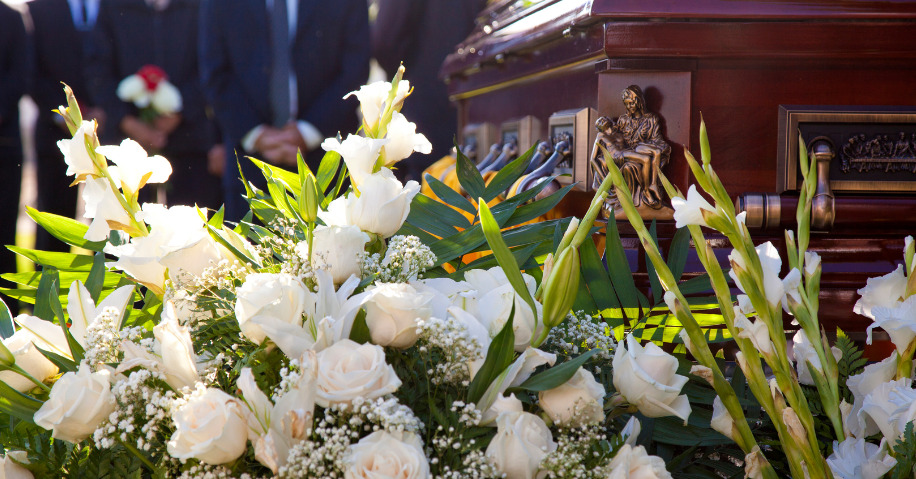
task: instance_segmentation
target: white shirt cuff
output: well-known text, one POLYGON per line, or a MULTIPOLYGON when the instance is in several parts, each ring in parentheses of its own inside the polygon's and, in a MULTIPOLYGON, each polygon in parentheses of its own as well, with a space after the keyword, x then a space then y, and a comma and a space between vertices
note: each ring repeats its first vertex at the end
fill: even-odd
POLYGON ((263 132, 267 125, 258 125, 247 133, 242 139, 241 145, 244 150, 249 153, 255 153, 255 145, 258 139, 263 132))
POLYGON ((300 120, 297 123, 298 130, 304 141, 309 151, 314 150, 319 147, 324 139, 322 134, 315 126, 308 122, 300 120))

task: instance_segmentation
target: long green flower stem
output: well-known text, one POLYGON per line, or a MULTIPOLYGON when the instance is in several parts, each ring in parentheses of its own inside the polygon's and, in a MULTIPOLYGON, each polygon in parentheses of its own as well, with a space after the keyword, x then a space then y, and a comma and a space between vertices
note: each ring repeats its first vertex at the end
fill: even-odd
MULTIPOLYGON (((758 314, 758 320, 765 322, 774 345, 774 353, 766 355, 767 362, 773 370, 779 387, 788 404, 792 407, 805 429, 806 440, 800 449, 805 458, 809 473, 814 474, 820 472, 822 477, 829 477, 829 469, 818 449, 813 417, 786 355, 786 339, 780 305, 770 305, 763 291, 757 286, 763 284, 763 268, 745 225, 734 220, 733 207, 730 198, 710 165, 707 156, 703 158, 702 168, 688 152, 684 152, 690 167, 702 187, 713 196, 718 209, 726 213, 714 220, 713 228, 722 232, 745 260, 745 270, 731 264, 758 314)), ((782 424, 782 408, 775 404, 769 405, 766 401, 772 401, 769 390, 758 386, 760 393, 754 392, 776 424, 782 425, 780 436, 784 445, 797 444, 782 424)), ((705 265, 713 278, 716 269, 721 280, 717 291, 724 315, 731 306, 730 292, 720 297, 719 290, 728 291, 723 275, 717 264, 715 268, 705 265)), ((663 178, 670 197, 678 196, 678 192, 663 178)), ((701 235, 693 237, 696 245, 699 240, 705 241, 701 235)), ((741 347, 748 356, 753 348, 741 347)), ((701 133, 701 146, 706 138, 701 133)), ((788 453, 792 447, 786 447, 788 453)))
MULTIPOLYGON (((731 416, 735 421, 738 433, 735 440, 745 453, 750 453, 757 444, 736 394, 722 373, 709 347, 701 328, 688 310, 684 309, 684 313, 678 316, 689 336, 693 347, 692 351, 702 365, 709 368, 713 373, 713 386, 731 416)), ((681 304, 688 304, 686 299, 680 291, 670 270, 662 258, 633 203, 631 195, 618 168, 605 152, 605 158, 610 172, 605 180, 611 179, 614 184, 618 200, 641 240, 661 282, 665 289, 674 293, 681 304)), ((768 462, 763 468, 764 476, 769 479, 778 477, 768 462)))

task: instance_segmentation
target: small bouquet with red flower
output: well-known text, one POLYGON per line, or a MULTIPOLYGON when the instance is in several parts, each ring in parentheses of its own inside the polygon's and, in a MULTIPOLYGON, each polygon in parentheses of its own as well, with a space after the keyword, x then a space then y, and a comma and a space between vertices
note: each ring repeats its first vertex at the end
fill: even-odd
POLYGON ((124 101, 131 102, 141 110, 140 117, 149 122, 157 116, 178 113, 182 108, 182 97, 177 87, 168 81, 168 77, 164 70, 155 65, 145 65, 136 73, 127 77, 118 84, 117 96, 124 101))

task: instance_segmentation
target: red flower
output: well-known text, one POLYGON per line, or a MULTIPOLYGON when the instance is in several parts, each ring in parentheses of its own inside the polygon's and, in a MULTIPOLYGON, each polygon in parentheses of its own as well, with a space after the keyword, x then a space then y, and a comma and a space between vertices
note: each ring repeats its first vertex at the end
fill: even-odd
POLYGON ((168 80, 167 74, 159 67, 155 65, 146 65, 141 67, 137 74, 146 84, 147 91, 155 91, 161 81, 168 80))

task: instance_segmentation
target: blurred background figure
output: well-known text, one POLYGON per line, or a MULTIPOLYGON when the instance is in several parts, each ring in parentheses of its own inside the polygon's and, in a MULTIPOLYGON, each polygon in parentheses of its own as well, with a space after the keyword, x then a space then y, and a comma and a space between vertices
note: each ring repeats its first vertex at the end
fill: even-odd
POLYGON ((101 0, 96 25, 87 48, 88 58, 86 69, 91 97, 105 112, 107 125, 102 135, 102 143, 117 144, 124 138, 131 138, 141 144, 151 154, 161 154, 172 163, 173 172, 166 186, 166 198, 169 205, 195 205, 218 208, 222 202, 219 178, 208 173, 208 152, 218 143, 213 126, 207 116, 205 99, 199 83, 197 46, 199 0, 101 0), (137 87, 157 88, 163 80, 177 88, 180 98, 180 108, 151 112, 159 106, 154 95, 150 107, 138 108, 138 100, 124 101, 126 89, 118 90, 125 79, 134 74, 137 87))
MULTIPOLYGON (((39 111, 34 133, 37 165, 36 172, 37 196, 35 206, 38 210, 72 218, 76 215, 77 187, 69 188, 72 178, 65 175, 67 168, 56 142, 71 136, 60 115, 51 111, 65 103, 62 82, 70 86, 79 100, 84 118, 98 120, 103 129, 104 123, 101 110, 89 103, 89 93, 83 73, 85 47, 96 20, 100 0, 33 0, 27 4, 32 21, 32 34, 34 49, 34 77, 28 91, 39 111)), ((69 250, 69 246, 56 240, 42 228, 36 228, 35 249, 44 250, 69 250)))
POLYGON ((238 156, 246 178, 257 183, 263 176, 244 156, 248 155, 295 171, 296 151, 301 149, 313 171, 323 154, 319 147, 324 138, 357 131, 356 103, 341 108, 344 94, 359 88, 368 77, 370 49, 366 0, 341 0, 334 2, 314 0, 202 0, 200 54, 202 81, 222 132, 227 156, 223 185, 225 190, 226 219, 239 220, 247 210, 235 160, 238 156))
POLYGON ((399 178, 420 181, 423 170, 441 157, 450 154, 457 132, 457 111, 449 102, 445 84, 438 77, 439 70, 446 57, 473 29, 475 17, 486 6, 486 0, 376 0, 378 12, 372 27, 372 54, 390 78, 396 71, 401 61, 406 66, 406 77, 415 89, 410 100, 406 102, 402 111, 409 121, 416 123, 418 132, 423 133, 433 145, 432 153, 428 155, 416 153, 400 164, 396 173, 399 178))
MULTIPOLYGON (((15 244, 15 239, 23 158, 23 153, 20 132, 19 101, 25 92, 30 69, 27 37, 21 14, 0 1, 0 166, 3 170, 0 174, 0 246, 0 272, 16 272, 15 255, 4 246, 15 244)), ((18 309, 15 301, 6 301, 15 314, 18 309)))

